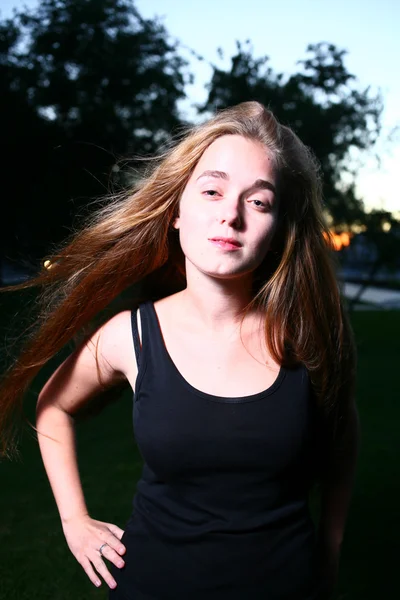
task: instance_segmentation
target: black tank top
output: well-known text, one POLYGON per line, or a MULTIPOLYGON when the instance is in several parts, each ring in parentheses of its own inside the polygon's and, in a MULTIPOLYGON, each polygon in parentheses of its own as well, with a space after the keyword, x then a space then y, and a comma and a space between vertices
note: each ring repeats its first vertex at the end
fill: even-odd
POLYGON ((144 462, 143 472, 134 498, 133 513, 127 524, 122 541, 127 546, 124 569, 111 568, 122 598, 166 600, 311 600, 316 591, 315 534, 308 507, 308 494, 313 479, 315 451, 315 412, 311 398, 309 376, 303 365, 293 369, 281 368, 275 382, 266 390, 249 396, 225 398, 202 392, 189 384, 176 368, 165 347, 153 303, 149 302, 140 306, 143 348, 139 348, 136 313, 132 313, 132 329, 138 366, 133 415, 135 438, 144 462))

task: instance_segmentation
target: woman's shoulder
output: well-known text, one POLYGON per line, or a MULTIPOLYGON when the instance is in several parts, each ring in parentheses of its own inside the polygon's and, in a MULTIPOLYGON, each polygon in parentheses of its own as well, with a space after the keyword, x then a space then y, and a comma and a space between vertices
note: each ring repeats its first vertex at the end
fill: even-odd
POLYGON ((163 323, 169 323, 175 321, 177 317, 182 316, 182 309, 181 296, 182 292, 179 292, 165 297, 153 302, 154 309, 159 320, 162 320, 163 323))
POLYGON ((112 367, 128 376, 132 369, 132 363, 135 363, 133 351, 132 330, 131 320, 132 310, 125 310, 118 313, 108 320, 99 330, 99 337, 101 341, 101 355, 112 367))
POLYGON ((180 306, 182 297, 182 292, 178 292, 171 295, 163 297, 153 302, 152 303, 156 309, 167 310, 174 310, 180 306))

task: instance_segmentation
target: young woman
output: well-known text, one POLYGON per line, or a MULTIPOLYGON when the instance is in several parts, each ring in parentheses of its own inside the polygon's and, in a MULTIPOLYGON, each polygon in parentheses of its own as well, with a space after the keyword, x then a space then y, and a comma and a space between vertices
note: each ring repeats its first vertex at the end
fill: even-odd
POLYGON ((354 348, 331 263, 328 234, 323 218, 318 170, 312 155, 291 130, 283 126, 259 103, 247 102, 221 112, 206 123, 195 127, 167 152, 130 194, 109 204, 52 259, 52 267, 32 283, 49 285, 54 297, 35 335, 5 379, 2 390, 3 452, 12 446, 12 408, 38 370, 130 284, 151 279, 161 287, 137 307, 117 313, 94 332, 56 370, 39 394, 36 422, 40 447, 69 548, 95 586, 103 579, 110 586, 110 599, 141 600, 306 600, 329 598, 336 578, 357 453, 357 414, 354 402, 354 348), (114 524, 97 521, 87 508, 79 479, 74 440, 74 418, 78 410, 104 390, 128 381, 134 391, 134 434, 145 463, 134 501, 134 511, 124 531, 114 524), (321 511, 316 532, 309 513, 308 496, 313 482, 320 481, 321 511), (161 290, 167 272, 169 292, 161 290))

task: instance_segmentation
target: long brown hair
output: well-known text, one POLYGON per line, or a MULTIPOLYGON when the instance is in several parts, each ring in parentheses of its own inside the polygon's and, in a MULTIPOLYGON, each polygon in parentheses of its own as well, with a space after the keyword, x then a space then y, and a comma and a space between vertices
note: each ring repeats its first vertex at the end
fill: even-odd
POLYGON ((151 162, 149 170, 129 193, 109 198, 50 259, 51 267, 17 288, 40 286, 39 302, 41 307, 36 327, 28 337, 21 353, 5 374, 0 389, 0 430, 2 455, 10 455, 15 438, 15 416, 22 406, 22 399, 28 387, 40 369, 78 334, 86 329, 89 323, 129 286, 159 276, 166 268, 177 276, 170 289, 182 287, 182 256, 172 224, 177 212, 181 195, 198 161, 207 147, 220 136, 236 134, 263 143, 272 157, 279 174, 280 224, 270 252, 256 274, 253 304, 265 312, 265 335, 272 357, 281 364, 304 363, 310 373, 316 398, 325 415, 333 415, 331 431, 336 431, 354 387, 354 346, 349 325, 343 310, 329 243, 329 232, 323 217, 321 184, 318 165, 312 154, 289 128, 278 123, 271 112, 257 102, 246 102, 222 111, 205 123, 193 127, 169 149, 151 162))

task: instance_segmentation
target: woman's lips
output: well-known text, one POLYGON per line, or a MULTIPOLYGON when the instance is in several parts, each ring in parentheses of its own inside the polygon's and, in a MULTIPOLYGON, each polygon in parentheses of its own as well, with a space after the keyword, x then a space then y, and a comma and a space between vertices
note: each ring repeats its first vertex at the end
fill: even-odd
POLYGON ((210 238, 209 241, 214 245, 220 248, 228 250, 236 250, 240 249, 242 245, 238 241, 233 238, 228 238, 216 237, 214 238, 210 238))

